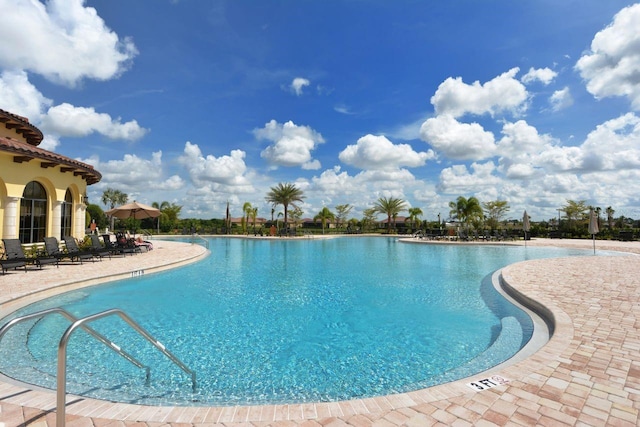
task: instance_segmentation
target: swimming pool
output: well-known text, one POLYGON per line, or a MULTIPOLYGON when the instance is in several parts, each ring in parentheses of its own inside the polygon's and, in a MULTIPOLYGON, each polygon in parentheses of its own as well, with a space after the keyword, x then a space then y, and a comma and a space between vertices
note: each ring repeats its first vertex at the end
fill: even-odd
MULTIPOLYGON (((531 320, 496 293, 487 278, 491 272, 507 264, 526 259, 586 253, 561 249, 501 246, 407 245, 390 238, 345 238, 325 240, 247 240, 223 238, 210 240, 211 256, 202 262, 161 274, 145 276, 70 293, 29 306, 16 315, 62 305, 79 317, 113 307, 121 308, 139 322, 198 374, 198 391, 192 394, 190 380, 115 319, 96 322, 94 327, 153 368, 151 386, 145 386, 143 373, 79 333, 69 342, 69 392, 103 399, 150 404, 201 405, 255 404, 341 400, 414 390, 479 372, 513 355, 531 335, 531 320)), ((0 344, 0 370, 7 376, 54 389, 57 343, 68 322, 54 316, 14 328, 0 344)))

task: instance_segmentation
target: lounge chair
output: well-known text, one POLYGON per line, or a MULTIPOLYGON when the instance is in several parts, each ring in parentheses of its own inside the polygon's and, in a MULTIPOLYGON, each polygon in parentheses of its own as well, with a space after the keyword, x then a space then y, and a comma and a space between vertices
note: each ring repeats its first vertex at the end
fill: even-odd
POLYGON ((16 269, 22 267, 27 271, 27 260, 24 254, 20 245, 20 249, 17 253, 14 246, 12 240, 17 240, 18 244, 21 243, 16 239, 3 239, 4 251, 4 259, 0 259, 0 267, 2 271, 3 276, 7 270, 11 268, 16 269))
POLYGON ((36 252, 35 257, 31 258, 26 257, 23 250, 22 245, 19 239, 4 239, 5 251, 8 253, 12 253, 16 254, 16 259, 20 259, 24 260, 28 263, 31 262, 35 264, 40 270, 43 265, 52 264, 56 264, 57 268, 59 264, 58 261, 55 257, 51 257, 45 253, 40 252, 36 252))
POLYGON ((94 256, 100 258, 107 257, 111 258, 111 251, 107 247, 102 245, 98 236, 94 234, 90 235, 92 245, 91 250, 94 256))
POLYGON ((89 259, 93 260, 94 254, 90 251, 80 249, 74 237, 70 236, 64 236, 63 238, 67 251, 67 255, 72 261, 77 260, 82 264, 82 260, 89 259))
POLYGON ((45 247, 45 251, 47 256, 55 258, 59 260, 69 257, 67 253, 61 250, 59 244, 58 240, 54 237, 45 237, 44 239, 45 247))
POLYGON ((118 232, 116 235, 116 246, 122 253, 126 255, 127 253, 132 254, 140 253, 141 249, 135 245, 134 240, 126 237, 124 233, 118 232))
POLYGON ((103 234, 102 236, 105 248, 106 249, 113 255, 124 255, 124 251, 119 248, 115 243, 111 241, 111 235, 107 234, 103 234))

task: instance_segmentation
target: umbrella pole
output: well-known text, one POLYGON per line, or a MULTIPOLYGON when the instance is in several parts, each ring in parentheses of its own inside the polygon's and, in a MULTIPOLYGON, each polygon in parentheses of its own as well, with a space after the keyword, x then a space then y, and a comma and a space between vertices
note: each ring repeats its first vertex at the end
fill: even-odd
POLYGON ((592 234, 593 243, 593 247, 594 255, 596 254, 595 241, 595 234, 592 234))

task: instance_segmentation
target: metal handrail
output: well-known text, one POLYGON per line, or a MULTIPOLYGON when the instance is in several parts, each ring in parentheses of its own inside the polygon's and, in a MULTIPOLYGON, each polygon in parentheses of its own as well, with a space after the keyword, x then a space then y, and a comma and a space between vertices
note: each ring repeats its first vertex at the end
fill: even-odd
POLYGON ((204 242, 204 246, 208 249, 209 249, 209 241, 198 234, 197 233, 193 233, 191 236, 191 243, 194 244, 195 244, 195 242, 196 238, 203 242, 204 242))
POLYGON ((60 340, 58 351, 57 380, 57 405, 56 418, 57 426, 61 427, 65 427, 66 389, 66 351, 68 342, 73 332, 80 327, 84 327, 84 324, 106 317, 116 314, 144 338, 171 360, 175 364, 186 373, 191 375, 192 383, 192 390, 195 394, 196 388, 196 374, 185 365, 160 342, 154 338, 141 326, 120 309, 111 309, 76 320, 73 324, 68 327, 60 340))
MULTIPOLYGON (((86 325, 82 325, 82 328, 92 336, 112 350, 137 367, 145 370, 145 382, 148 386, 150 382, 150 368, 139 361, 133 356, 120 348, 120 347, 92 328, 86 325)), ((67 311, 61 308, 51 308, 19 317, 13 319, 3 325, 0 329, 0 342, 9 329, 18 324, 31 319, 42 317, 51 314, 59 314, 66 318, 72 322, 78 321, 79 319, 67 311)))

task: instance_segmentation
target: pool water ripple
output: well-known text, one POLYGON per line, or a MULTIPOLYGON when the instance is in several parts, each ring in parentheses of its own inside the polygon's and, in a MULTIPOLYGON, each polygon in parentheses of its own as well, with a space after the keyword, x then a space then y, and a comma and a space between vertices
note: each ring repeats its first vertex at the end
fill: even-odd
MULTIPOLYGON (((69 392, 93 397, 135 403, 187 405, 221 405, 283 403, 342 400, 407 391, 466 376, 499 363, 513 355, 530 338, 532 323, 523 312, 509 304, 488 284, 487 277, 498 268, 526 259, 585 253, 563 249, 490 246, 406 245, 388 237, 297 241, 271 240, 210 239, 211 256, 199 263, 163 273, 125 280, 66 294, 26 307, 18 315, 61 305, 79 317, 114 307, 124 310, 198 374, 198 391, 192 394, 190 379, 117 319, 102 319, 91 326, 151 367, 151 386, 144 385, 144 373, 79 331, 69 343, 69 392), (506 345, 496 346, 489 360, 480 356, 500 337, 506 345), (504 336, 500 335, 503 319, 510 319, 504 336)), ((46 387, 55 387, 55 362, 57 343, 68 322, 54 315, 9 332, 0 345, 0 371, 9 376, 46 387)))

